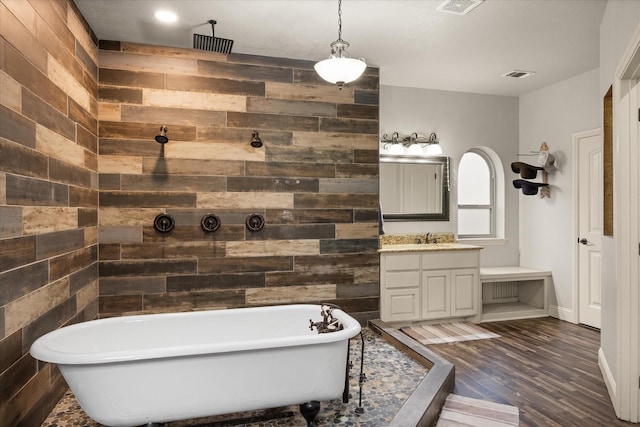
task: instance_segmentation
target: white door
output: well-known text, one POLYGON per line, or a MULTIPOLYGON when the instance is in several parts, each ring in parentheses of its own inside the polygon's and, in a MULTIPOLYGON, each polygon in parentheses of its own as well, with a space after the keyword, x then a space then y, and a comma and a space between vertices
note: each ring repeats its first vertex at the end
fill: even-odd
POLYGON ((403 213, 429 213, 440 212, 440 203, 441 197, 435 197, 438 193, 438 189, 440 188, 436 165, 416 164, 405 164, 403 167, 403 172, 404 194, 412 196, 403 199, 403 213))
POLYGON ((603 228, 603 162, 601 133, 599 129, 593 131, 585 132, 574 136, 578 147, 578 240, 576 244, 578 245, 579 279, 578 289, 579 295, 578 322, 599 329, 601 324, 601 243, 603 228))

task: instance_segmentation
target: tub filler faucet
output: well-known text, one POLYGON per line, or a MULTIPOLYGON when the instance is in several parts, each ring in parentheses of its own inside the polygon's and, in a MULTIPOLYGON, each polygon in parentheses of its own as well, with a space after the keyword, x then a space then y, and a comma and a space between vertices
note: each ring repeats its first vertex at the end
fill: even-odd
MULTIPOLYGON (((319 334, 336 332, 344 329, 344 325, 337 319, 333 315, 333 309, 342 309, 338 306, 330 303, 321 303, 321 309, 322 321, 314 322, 310 318, 310 331, 316 328, 319 334)), ((307 427, 313 427, 315 419, 320 410, 320 402, 316 401, 311 401, 299 405, 300 412, 307 422, 307 427)), ((360 331, 361 347, 359 384, 360 390, 359 403, 354 412, 359 415, 365 412, 362 406, 362 388, 366 378, 364 371, 364 350, 365 340, 362 331, 360 331)), ((342 402, 345 404, 349 403, 350 394, 349 389, 350 370, 353 366, 350 360, 351 344, 350 338, 347 347, 347 354, 345 378, 345 386, 343 391, 342 402)))
POLYGON ((321 306, 321 313, 323 320, 318 322, 314 322, 310 318, 310 331, 315 327, 320 334, 333 332, 342 330, 343 326, 341 322, 333 316, 333 308, 340 308, 334 304, 324 303, 321 306))

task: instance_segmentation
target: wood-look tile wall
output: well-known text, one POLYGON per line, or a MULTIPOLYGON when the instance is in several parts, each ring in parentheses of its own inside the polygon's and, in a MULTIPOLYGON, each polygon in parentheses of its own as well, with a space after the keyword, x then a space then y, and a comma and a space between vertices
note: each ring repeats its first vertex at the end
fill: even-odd
POLYGON ((27 352, 35 338, 64 325, 96 318, 129 314, 324 301, 335 302, 362 321, 378 316, 377 208, 378 204, 378 75, 375 69, 341 91, 317 79, 311 62, 234 54, 227 56, 208 52, 103 41, 98 51, 96 38, 71 0, 0 0, 0 425, 39 425, 64 392, 65 382, 53 366, 35 361, 27 352), (176 228, 167 235, 157 233, 151 224, 158 213, 168 213, 176 219, 176 228), (201 216, 209 212, 219 216, 223 225, 213 234, 200 229, 201 216), (264 229, 252 233, 245 228, 246 216, 258 212, 267 219, 264 229), (153 140, 161 125, 167 125, 170 142, 162 147, 153 140), (265 146, 255 149, 248 144, 253 130, 259 131, 265 146))
POLYGON ((65 0, 0 0, 0 426, 39 426, 67 388, 65 382, 52 365, 39 363, 28 354, 29 347, 36 338, 63 325, 96 318, 98 314, 98 171, 97 41, 72 2, 65 0))
POLYGON ((338 304, 361 320, 378 317, 379 277, 378 246, 378 71, 372 68, 357 82, 341 90, 318 79, 311 62, 236 54, 224 55, 194 50, 101 41, 99 53, 99 166, 100 316, 329 301, 338 304), (174 216, 176 228, 168 234, 161 234, 152 227, 155 216, 163 212, 174 216), (222 224, 219 230, 209 234, 200 228, 201 217, 209 212, 218 215, 222 224), (245 218, 252 213, 263 214, 266 226, 256 233, 245 229, 245 218), (167 125, 169 142, 164 146, 153 141, 161 126, 167 125), (253 130, 258 130, 265 146, 255 149, 249 144, 253 130))

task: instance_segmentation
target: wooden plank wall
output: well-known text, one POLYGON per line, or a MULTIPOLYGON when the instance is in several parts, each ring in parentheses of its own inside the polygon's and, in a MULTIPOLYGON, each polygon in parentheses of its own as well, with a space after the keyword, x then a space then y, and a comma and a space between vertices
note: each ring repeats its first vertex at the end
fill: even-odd
POLYGON ((341 90, 320 80, 313 70, 313 62, 235 54, 228 56, 209 52, 101 40, 99 54, 99 164, 100 316, 330 301, 338 304, 362 321, 378 317, 379 276, 378 247, 378 69, 368 69, 365 77, 341 90), (175 230, 161 235, 152 227, 156 214, 168 213, 176 220, 175 230), (220 217, 220 230, 209 234, 200 228, 201 217, 210 212, 220 217), (245 229, 245 218, 252 213, 263 214, 267 225, 257 233, 245 229), (167 125, 169 142, 164 146, 153 141, 162 126, 167 125), (249 144, 252 132, 257 129, 265 146, 255 149, 249 144))
POLYGON ((96 38, 71 0, 0 0, 0 425, 40 425, 65 390, 65 384, 56 368, 31 359, 28 350, 35 338, 64 325, 96 318, 130 314, 322 301, 335 301, 362 321, 378 317, 377 209, 378 205, 378 71, 370 68, 360 82, 341 90, 318 80, 310 62, 232 54, 228 57, 208 52, 103 41, 99 51, 96 38), (176 219, 176 228, 166 236, 151 228, 155 215, 166 212, 176 219), (204 213, 218 214, 223 224, 216 233, 204 233, 199 224, 204 213), (266 219, 266 227, 257 233, 245 230, 244 221, 249 213, 261 213, 266 219), (153 140, 161 125, 168 125, 170 142, 163 147, 153 140), (248 145, 253 130, 258 130, 265 146, 257 149, 248 145))
POLYGON ((63 325, 96 318, 98 314, 97 214, 98 198, 97 118, 98 114, 97 90, 98 58, 97 40, 73 3, 66 0, 0 0, 0 426, 39 426, 67 388, 55 366, 39 363, 28 354, 29 347, 36 338, 63 325))

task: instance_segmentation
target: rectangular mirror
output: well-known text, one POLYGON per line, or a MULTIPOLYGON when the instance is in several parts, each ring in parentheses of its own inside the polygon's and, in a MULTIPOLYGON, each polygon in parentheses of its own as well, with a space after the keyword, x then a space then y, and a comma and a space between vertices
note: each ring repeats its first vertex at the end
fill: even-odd
POLYGON ((380 154, 379 191, 382 214, 385 221, 449 221, 449 157, 428 157, 390 155, 380 154))

